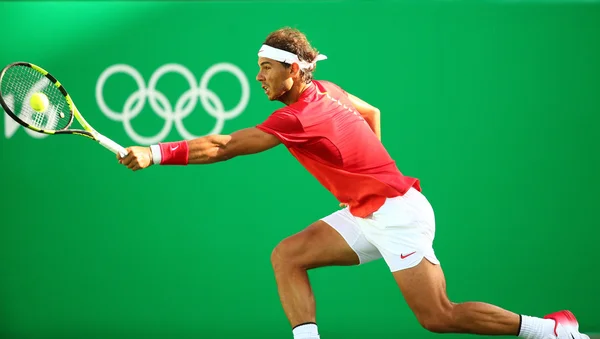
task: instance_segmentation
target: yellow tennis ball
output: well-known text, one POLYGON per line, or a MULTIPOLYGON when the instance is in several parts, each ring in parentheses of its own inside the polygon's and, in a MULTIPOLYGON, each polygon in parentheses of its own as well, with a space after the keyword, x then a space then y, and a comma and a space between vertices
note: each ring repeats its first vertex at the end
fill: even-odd
POLYGON ((47 108, 49 104, 49 102, 48 98, 45 94, 41 93, 35 93, 31 96, 30 103, 30 104, 33 109, 38 112, 44 112, 47 108))

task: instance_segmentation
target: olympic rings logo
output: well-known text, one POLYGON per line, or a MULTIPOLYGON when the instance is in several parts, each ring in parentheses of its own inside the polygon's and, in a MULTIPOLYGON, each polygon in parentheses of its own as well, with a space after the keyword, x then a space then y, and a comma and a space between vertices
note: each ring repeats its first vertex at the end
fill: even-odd
POLYGON ((214 127, 208 134, 216 134, 221 132, 226 121, 239 116, 246 108, 250 97, 249 82, 242 70, 230 63, 219 63, 210 67, 202 76, 199 83, 191 72, 185 66, 178 64, 166 64, 158 68, 151 76, 147 87, 141 74, 134 67, 124 64, 117 64, 109 67, 101 73, 96 85, 96 99, 100 109, 107 117, 113 120, 122 122, 126 133, 136 142, 143 145, 155 144, 165 139, 170 132, 173 124, 183 139, 193 139, 198 137, 189 132, 183 124, 183 120, 192 113, 199 101, 205 111, 217 120, 214 127), (132 77, 137 84, 138 90, 133 93, 126 99, 121 112, 114 111, 106 104, 103 93, 105 82, 116 73, 123 73, 132 77), (237 78, 241 85, 241 97, 236 106, 229 110, 225 110, 223 103, 217 94, 208 88, 209 83, 212 77, 219 72, 229 72, 237 78), (155 136, 143 136, 136 132, 132 126, 131 122, 145 107, 146 99, 155 114, 164 120, 164 127, 155 136), (156 85, 162 76, 167 73, 177 73, 185 79, 189 85, 189 89, 181 95, 173 107, 165 95, 156 89, 156 85))

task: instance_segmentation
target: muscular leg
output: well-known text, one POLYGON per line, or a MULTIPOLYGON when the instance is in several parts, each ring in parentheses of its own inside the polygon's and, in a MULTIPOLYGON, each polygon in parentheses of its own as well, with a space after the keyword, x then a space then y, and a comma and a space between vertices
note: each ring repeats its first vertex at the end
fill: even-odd
POLYGON ((314 268, 326 266, 347 266, 359 264, 359 258, 337 231, 323 221, 319 220, 300 232, 285 239, 276 246, 272 253, 271 260, 283 309, 292 327, 309 322, 316 322, 315 301, 309 281, 307 270, 314 268))
POLYGON ((405 299, 422 326, 429 331, 439 333, 464 333, 486 335, 500 335, 517 336, 519 332, 520 319, 519 315, 489 304, 478 302, 454 303, 449 300, 446 293, 446 285, 444 275, 440 266, 423 259, 417 266, 409 269, 394 272, 393 275, 405 299))

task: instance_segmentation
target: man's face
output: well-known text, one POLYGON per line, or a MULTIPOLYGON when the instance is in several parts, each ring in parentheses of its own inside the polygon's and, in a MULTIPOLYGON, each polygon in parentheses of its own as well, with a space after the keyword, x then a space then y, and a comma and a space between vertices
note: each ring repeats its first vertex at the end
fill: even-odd
POLYGON ((276 100, 279 98, 292 88, 293 82, 291 67, 286 68, 283 64, 275 60, 263 57, 259 57, 258 61, 259 67, 259 72, 256 77, 257 81, 261 82, 263 89, 270 101, 276 100))

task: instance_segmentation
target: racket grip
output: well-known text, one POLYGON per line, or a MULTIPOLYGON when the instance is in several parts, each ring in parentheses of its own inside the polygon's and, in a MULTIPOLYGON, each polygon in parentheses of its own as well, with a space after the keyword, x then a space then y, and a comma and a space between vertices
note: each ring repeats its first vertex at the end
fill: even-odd
POLYGON ((118 153, 121 157, 124 157, 129 153, 125 150, 126 149, 115 142, 104 136, 100 134, 96 136, 97 141, 103 146, 112 152, 116 154, 118 153))

